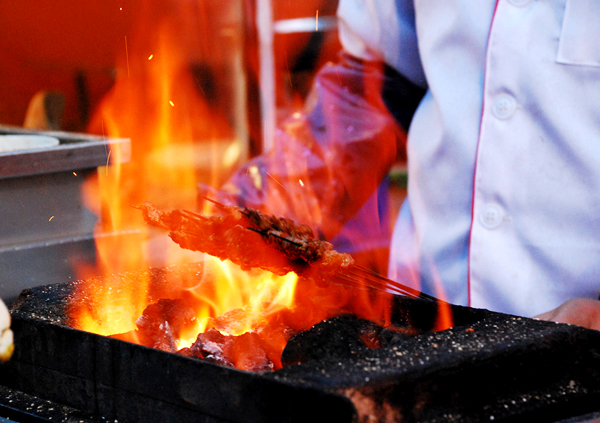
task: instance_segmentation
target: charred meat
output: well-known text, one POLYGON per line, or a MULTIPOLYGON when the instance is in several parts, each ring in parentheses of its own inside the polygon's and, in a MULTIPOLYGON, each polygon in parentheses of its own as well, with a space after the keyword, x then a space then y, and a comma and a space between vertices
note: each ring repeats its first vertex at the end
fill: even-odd
POLYGON ((318 282, 325 282, 329 276, 353 265, 354 261, 350 255, 333 250, 330 243, 316 239, 311 228, 305 225, 298 224, 288 219, 263 214, 253 209, 219 205, 220 215, 207 216, 184 210, 161 211, 148 202, 138 207, 142 212, 146 222, 151 225, 167 229, 171 238, 183 248, 203 252, 223 260, 229 260, 246 270, 253 268, 260 268, 278 275, 284 275, 292 271, 300 276, 313 278, 318 282))

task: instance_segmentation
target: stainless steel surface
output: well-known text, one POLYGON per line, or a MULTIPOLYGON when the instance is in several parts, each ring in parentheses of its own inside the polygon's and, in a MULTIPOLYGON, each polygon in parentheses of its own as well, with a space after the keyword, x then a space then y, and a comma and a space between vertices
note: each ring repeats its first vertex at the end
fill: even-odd
POLYGON ((55 240, 92 234, 96 219, 95 215, 82 204, 81 191, 84 180, 93 173, 96 169, 78 169, 75 176, 72 172, 59 172, 18 178, 0 179, 0 251, 7 249, 13 249, 25 245, 36 245, 55 240))
POLYGON ((111 163, 109 151, 112 146, 120 146, 122 153, 122 161, 130 161, 130 147, 128 139, 107 139, 92 135, 60 132, 40 132, 0 125, 0 134, 39 134, 55 136, 61 143, 54 147, 36 150, 16 151, 0 154, 0 298, 9 303, 15 299, 23 289, 51 283, 67 282, 77 276, 75 270, 79 264, 95 261, 95 251, 93 233, 98 219, 86 206, 82 198, 82 188, 85 180, 96 172, 98 167, 111 163))
POLYGON ((120 147, 121 162, 128 162, 130 158, 130 144, 128 139, 107 139, 100 136, 53 131, 46 131, 42 132, 15 127, 0 125, 0 134, 42 134, 58 138, 60 142, 59 146, 47 148, 0 153, 0 179, 27 176, 66 171, 72 172, 77 170, 95 168, 114 162, 114 154, 112 159, 109 154, 109 148, 120 147))

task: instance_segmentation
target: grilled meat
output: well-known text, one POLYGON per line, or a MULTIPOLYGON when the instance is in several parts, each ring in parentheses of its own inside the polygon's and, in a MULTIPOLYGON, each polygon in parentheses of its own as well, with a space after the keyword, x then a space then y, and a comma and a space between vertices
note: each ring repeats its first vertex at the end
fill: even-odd
POLYGON ((253 268, 260 268, 278 275, 284 275, 292 271, 300 276, 313 278, 318 282, 326 283, 328 276, 352 265, 354 261, 350 255, 333 250, 330 243, 316 239, 311 228, 286 219, 263 214, 255 210, 219 204, 221 215, 206 216, 184 210, 161 211, 148 202, 138 207, 142 212, 147 224, 168 229, 171 238, 183 248, 203 252, 223 260, 229 260, 246 270, 253 268))

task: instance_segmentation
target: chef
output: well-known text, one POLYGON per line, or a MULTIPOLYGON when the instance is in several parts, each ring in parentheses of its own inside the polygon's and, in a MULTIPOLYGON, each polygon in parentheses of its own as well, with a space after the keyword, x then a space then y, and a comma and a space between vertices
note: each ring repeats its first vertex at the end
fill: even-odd
MULTIPOLYGON (((345 246, 378 246, 373 228, 387 219, 376 214, 383 209, 373 192, 392 166, 400 138, 393 128, 402 127, 408 130, 408 196, 398 216, 392 239, 388 276, 452 303, 600 329, 600 77, 600 0, 340 0, 338 11, 339 32, 344 51, 339 60, 320 69, 303 111, 278 128, 273 149, 247 162, 214 197, 225 203, 248 206, 309 224, 338 250, 355 254, 345 246), (299 209, 315 210, 318 203, 318 213, 298 214, 299 209), (310 186, 316 201, 310 200, 305 186, 310 186), (298 208, 297 199, 307 202, 298 208)), ((390 240, 384 230, 379 240, 390 240)))
POLYGON ((410 124, 408 136, 408 196, 399 215, 393 237, 390 262, 390 278, 409 283, 429 294, 446 297, 449 302, 519 315, 538 317, 600 329, 600 176, 600 24, 600 1, 590 0, 341 0, 338 11, 340 38, 346 53, 366 61, 382 61, 426 92, 410 124))

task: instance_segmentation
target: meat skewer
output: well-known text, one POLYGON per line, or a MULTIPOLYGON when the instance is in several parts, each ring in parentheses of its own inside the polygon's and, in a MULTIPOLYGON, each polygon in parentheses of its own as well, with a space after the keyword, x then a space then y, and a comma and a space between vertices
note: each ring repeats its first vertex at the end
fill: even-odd
POLYGON ((185 210, 161 211, 148 202, 138 207, 142 212, 147 224, 168 229, 171 238, 183 248, 203 252, 223 260, 227 259, 238 265, 244 270, 260 268, 278 275, 284 275, 292 271, 303 277, 313 278, 317 283, 326 283, 331 276, 355 264, 351 255, 334 251, 330 243, 316 239, 311 228, 305 225, 299 225, 288 219, 265 215, 253 209, 219 205, 223 215, 207 216, 185 210))
POLYGON ((357 265, 349 254, 334 251, 330 243, 316 239, 310 226, 298 224, 288 219, 263 214, 253 209, 225 205, 205 198, 218 206, 223 216, 206 216, 186 210, 160 211, 148 202, 138 207, 143 213, 144 219, 151 225, 168 229, 170 237, 183 248, 206 253, 224 260, 228 259, 246 270, 258 267, 278 275, 284 275, 292 271, 302 277, 311 278, 319 284, 338 283, 348 286, 373 289, 379 291, 436 301, 440 300, 397 282, 386 278, 370 270, 357 265))

